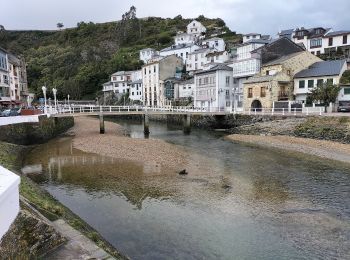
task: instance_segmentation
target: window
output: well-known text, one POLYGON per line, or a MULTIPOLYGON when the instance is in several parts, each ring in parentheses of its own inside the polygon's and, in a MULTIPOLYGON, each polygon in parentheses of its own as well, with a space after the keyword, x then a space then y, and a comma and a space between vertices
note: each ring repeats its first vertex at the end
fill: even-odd
POLYGON ((146 76, 147 72, 146 68, 144 68, 144 69, 144 73, 146 76))
POLYGON ((156 66, 154 66, 154 74, 156 71, 156 66))
POLYGON ((333 85, 333 78, 329 78, 331 79, 327 79, 327 85, 333 85))
POLYGON ((317 84, 318 87, 323 85, 323 79, 318 79, 316 84, 317 84))
POLYGON ((317 39, 312 39, 310 42, 310 47, 312 48, 321 47, 322 45, 322 38, 315 38, 317 39))
POLYGON ((305 88, 305 80, 299 80, 299 88, 305 88))
POLYGON ((333 44, 333 38, 331 38, 333 37, 329 38, 328 42, 328 46, 332 46, 333 44))
POLYGON ((229 85, 230 83, 230 76, 226 76, 226 85, 229 85))
POLYGON ((308 80, 308 88, 313 88, 314 86, 314 80, 308 80))
POLYGON ((266 88, 265 87, 261 87, 260 97, 261 96, 262 97, 266 97, 266 88))
POLYGON ((229 90, 226 90, 226 94, 225 92, 226 96, 229 96, 230 95, 229 90))
POLYGON ((291 71, 289 70, 287 70, 287 75, 291 75, 291 71))
POLYGON ((266 75, 269 75, 269 72, 271 71, 267 70, 266 71, 266 75))
POLYGON ((317 55, 320 55, 322 53, 319 51, 317 51, 317 55))
POLYGON ((252 88, 248 88, 248 98, 252 98, 253 96, 253 89, 252 88))
POLYGON ((344 88, 344 95, 350 95, 350 88, 344 88))
POLYGON ((343 38, 343 44, 347 44, 347 35, 344 35, 343 38))

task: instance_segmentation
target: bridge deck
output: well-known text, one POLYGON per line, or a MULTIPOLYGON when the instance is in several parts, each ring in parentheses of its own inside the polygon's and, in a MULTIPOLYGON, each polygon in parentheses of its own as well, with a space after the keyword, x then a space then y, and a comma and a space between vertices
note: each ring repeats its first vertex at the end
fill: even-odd
POLYGON ((105 116, 110 115, 146 115, 144 114, 153 115, 224 115, 231 114, 228 112, 206 112, 184 111, 180 112, 164 111, 146 111, 148 112, 142 111, 123 111, 117 112, 90 112, 74 113, 54 114, 50 115, 53 117, 66 117, 71 116, 75 117, 82 116, 96 116, 101 115, 101 114, 105 116))

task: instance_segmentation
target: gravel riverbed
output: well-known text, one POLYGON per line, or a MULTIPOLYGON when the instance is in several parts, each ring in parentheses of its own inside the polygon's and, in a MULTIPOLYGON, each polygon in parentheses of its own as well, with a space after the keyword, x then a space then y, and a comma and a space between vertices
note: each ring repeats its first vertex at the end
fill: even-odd
POLYGON ((248 135, 235 134, 227 136, 228 140, 251 144, 259 146, 266 147, 281 149, 297 152, 299 152, 320 157, 339 161, 347 163, 350 163, 350 144, 344 144, 331 141, 311 139, 277 135, 278 136, 254 135, 248 135))

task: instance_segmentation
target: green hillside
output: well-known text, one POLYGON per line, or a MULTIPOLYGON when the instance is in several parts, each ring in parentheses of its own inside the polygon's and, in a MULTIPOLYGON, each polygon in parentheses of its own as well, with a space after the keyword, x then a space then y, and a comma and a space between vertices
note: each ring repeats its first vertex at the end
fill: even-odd
MULTIPOLYGON (((101 88, 101 84, 109 80, 109 74, 119 70, 131 70, 138 69, 143 65, 139 60, 139 50, 148 47, 154 48, 159 50, 173 43, 173 37, 177 31, 185 31, 187 25, 192 19, 183 19, 180 15, 172 19, 153 17, 137 19, 136 14, 136 9, 131 8, 129 12, 125 13, 121 21, 98 24, 81 22, 76 27, 54 31, 0 31, 0 46, 17 54, 23 54, 27 61, 28 79, 30 88, 40 96, 41 86, 46 85, 50 89, 56 86, 59 98, 64 98, 68 94, 75 99, 92 99, 101 88)), ((210 35, 218 29, 227 33, 220 36, 230 43, 239 41, 240 37, 226 27, 224 21, 220 19, 209 19, 199 15, 198 20, 203 23, 208 29, 207 35, 210 35)))

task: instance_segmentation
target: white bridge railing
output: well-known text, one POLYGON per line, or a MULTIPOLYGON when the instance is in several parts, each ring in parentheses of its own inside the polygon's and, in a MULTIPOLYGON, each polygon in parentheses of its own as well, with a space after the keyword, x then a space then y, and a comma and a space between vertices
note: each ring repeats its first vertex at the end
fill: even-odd
POLYGON ((323 115, 325 111, 324 107, 314 107, 292 108, 256 108, 244 109, 242 108, 235 110, 230 107, 223 108, 213 107, 177 107, 173 106, 161 107, 129 106, 108 106, 86 105, 61 105, 56 108, 52 107, 48 107, 47 110, 48 114, 97 114, 101 113, 106 114, 110 113, 114 114, 118 113, 125 114, 129 114, 138 113, 142 114, 146 112, 154 112, 170 114, 173 113, 189 113, 208 114, 212 113, 235 114, 262 115, 323 115))

